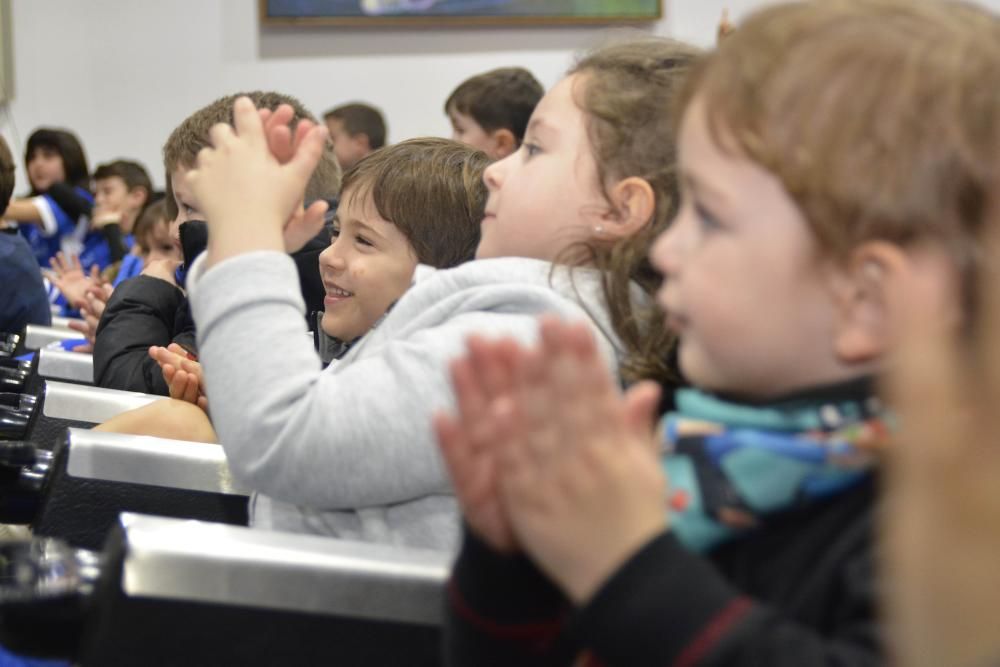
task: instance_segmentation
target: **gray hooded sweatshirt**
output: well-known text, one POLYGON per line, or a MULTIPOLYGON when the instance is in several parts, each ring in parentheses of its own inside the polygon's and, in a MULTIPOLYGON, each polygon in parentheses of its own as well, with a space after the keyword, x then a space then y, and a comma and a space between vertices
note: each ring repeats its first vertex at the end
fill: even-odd
POLYGON ((251 525, 265 529, 330 535, 342 538, 447 550, 458 548, 459 514, 432 430, 431 417, 437 411, 455 408, 447 362, 463 354, 469 334, 512 338, 526 345, 537 341, 538 317, 546 313, 590 323, 610 370, 618 372, 618 346, 603 303, 599 275, 595 270, 556 268, 549 262, 520 258, 478 260, 447 271, 418 266, 413 285, 382 320, 343 357, 324 370, 307 334, 295 265, 287 255, 276 252, 256 252, 229 259, 204 271, 203 257, 193 265, 187 280, 212 419, 235 478, 256 491, 250 505, 251 525))

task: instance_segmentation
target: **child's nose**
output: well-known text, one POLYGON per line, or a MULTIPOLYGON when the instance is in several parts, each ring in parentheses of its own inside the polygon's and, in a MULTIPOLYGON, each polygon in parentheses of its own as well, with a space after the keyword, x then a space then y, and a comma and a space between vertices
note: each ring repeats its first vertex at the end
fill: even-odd
POLYGON ((655 239, 650 250, 650 260, 654 268, 665 277, 676 274, 680 266, 679 248, 678 247, 679 222, 676 218, 668 228, 655 239))
POLYGON ((488 189, 493 190, 499 189, 503 182, 503 176, 505 172, 504 164, 508 158, 493 163, 484 171, 483 178, 484 182, 488 189))
POLYGON ((321 265, 336 270, 341 270, 346 266, 346 262, 338 251, 338 247, 339 239, 335 239, 320 255, 319 260, 321 265))

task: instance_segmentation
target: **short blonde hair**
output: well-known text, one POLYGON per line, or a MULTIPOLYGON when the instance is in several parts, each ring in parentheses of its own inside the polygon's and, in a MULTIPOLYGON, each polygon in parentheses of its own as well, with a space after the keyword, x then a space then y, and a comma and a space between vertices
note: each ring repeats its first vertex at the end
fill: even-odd
POLYGON ((980 227, 985 219, 1000 133, 1000 23, 990 12, 965 3, 928 0, 809 0, 774 6, 755 13, 694 69, 682 97, 681 112, 696 98, 705 102, 714 139, 720 147, 741 153, 775 174, 802 210, 824 256, 845 259, 858 244, 875 239, 906 245, 918 240, 941 240, 953 249, 960 267, 974 269, 980 227))

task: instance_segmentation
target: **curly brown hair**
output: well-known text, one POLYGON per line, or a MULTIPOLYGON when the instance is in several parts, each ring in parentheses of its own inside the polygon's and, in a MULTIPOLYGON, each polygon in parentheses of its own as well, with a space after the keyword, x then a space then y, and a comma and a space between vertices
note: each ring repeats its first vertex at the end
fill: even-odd
POLYGON ((666 327, 663 315, 652 298, 662 279, 647 258, 653 239, 665 230, 677 211, 679 199, 675 160, 675 133, 671 111, 688 71, 700 55, 699 49, 665 38, 643 38, 606 46, 582 58, 569 73, 581 75, 582 86, 577 86, 576 104, 584 111, 600 183, 610 205, 606 185, 628 177, 639 177, 649 183, 656 197, 653 218, 634 235, 609 243, 587 242, 583 261, 602 270, 603 292, 614 329, 627 353, 621 368, 624 380, 653 379, 667 386, 676 385, 679 379, 674 360, 676 338, 666 327), (646 303, 636 303, 629 292, 635 283, 650 297, 646 303))

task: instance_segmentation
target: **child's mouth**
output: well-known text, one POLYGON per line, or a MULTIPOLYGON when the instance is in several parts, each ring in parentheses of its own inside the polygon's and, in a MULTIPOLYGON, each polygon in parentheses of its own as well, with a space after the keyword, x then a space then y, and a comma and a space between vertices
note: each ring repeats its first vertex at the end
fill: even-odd
POLYGON ((326 294, 324 300, 325 305, 331 306, 339 303, 344 300, 353 296, 353 293, 347 291, 335 286, 328 285, 326 288, 326 294))

